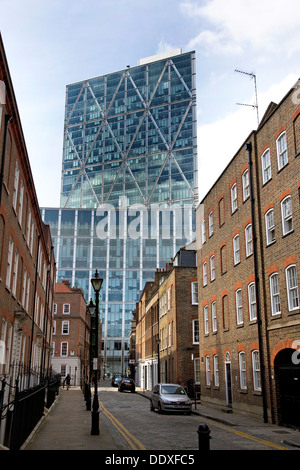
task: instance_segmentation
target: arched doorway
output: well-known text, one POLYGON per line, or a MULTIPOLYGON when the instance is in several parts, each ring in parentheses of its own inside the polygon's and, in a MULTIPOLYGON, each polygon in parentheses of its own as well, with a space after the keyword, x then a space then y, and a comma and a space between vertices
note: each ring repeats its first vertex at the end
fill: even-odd
POLYGON ((278 399, 279 415, 279 422, 283 425, 300 428, 300 365, 297 354, 294 349, 282 349, 276 356, 274 362, 274 366, 278 399))

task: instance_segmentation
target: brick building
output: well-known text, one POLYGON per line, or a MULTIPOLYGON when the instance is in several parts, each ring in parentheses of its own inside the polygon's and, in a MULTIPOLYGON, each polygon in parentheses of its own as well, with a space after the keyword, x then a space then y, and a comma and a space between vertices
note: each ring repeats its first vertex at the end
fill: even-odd
POLYGON ((84 383, 86 377, 89 376, 90 346, 90 318, 87 309, 86 303, 82 289, 71 287, 69 281, 64 281, 61 283, 57 283, 55 290, 54 323, 53 330, 53 348, 52 365, 54 370, 64 378, 69 373, 71 377, 71 385, 80 385, 84 383))
POLYGON ((300 336, 299 283, 299 241, 300 227, 299 206, 300 182, 299 143, 300 110, 297 92, 293 87, 279 104, 271 103, 257 130, 252 132, 202 201, 204 216, 198 218, 197 223, 201 233, 202 246, 198 253, 198 276, 201 372, 201 401, 238 412, 251 414, 265 421, 299 426, 300 406, 300 373, 297 357, 300 336))
POLYGON ((55 264, 49 227, 42 222, 36 193, 15 95, 3 44, 0 35, 0 235, 0 378, 5 378, 7 382, 18 378, 20 388, 25 389, 40 382, 41 378, 48 375, 51 365, 51 346, 55 274, 55 264))
POLYGON ((137 306, 138 317, 136 326, 137 350, 137 382, 146 389, 151 389, 157 381, 179 383, 185 387, 190 386, 194 381, 199 382, 199 333, 198 310, 196 251, 182 248, 170 264, 166 266, 166 270, 156 270, 154 283, 147 283, 137 306))

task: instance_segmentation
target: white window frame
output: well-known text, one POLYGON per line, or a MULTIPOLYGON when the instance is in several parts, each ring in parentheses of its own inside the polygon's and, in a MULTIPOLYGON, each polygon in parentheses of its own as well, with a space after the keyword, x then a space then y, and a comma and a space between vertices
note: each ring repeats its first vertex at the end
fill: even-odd
POLYGON ((244 351, 240 351, 242 352, 239 352, 239 367, 240 383, 240 387, 242 390, 246 390, 247 388, 246 366, 246 356, 244 351))
POLYGON ((275 230, 274 213, 274 209, 272 208, 266 212, 265 217, 266 238, 267 245, 269 245, 275 242, 275 230))
POLYGON ((63 315, 69 315, 70 313, 70 304, 68 303, 64 304, 63 305, 63 315))
POLYGON ((196 281, 192 282, 191 283, 191 291, 192 305, 198 305, 198 282, 196 281))
POLYGON ((262 172, 263 184, 267 183, 271 178, 271 163, 270 154, 270 150, 269 148, 265 150, 261 157, 262 165, 262 172))
POLYGON ((61 334, 64 335, 69 335, 70 322, 68 320, 64 320, 62 321, 62 325, 61 334))
POLYGON ((257 319, 257 313, 256 300, 255 283, 253 282, 248 285, 248 293, 249 309, 249 313, 250 321, 253 321, 257 319))
POLYGON ((217 314, 216 301, 213 301, 211 305, 211 309, 212 323, 212 332, 217 332, 217 314))
POLYGON ((237 289, 235 293, 236 301, 236 312, 237 324, 239 325, 243 324, 243 308, 242 293, 242 289, 237 289))
POLYGON ((207 262, 205 262, 207 261, 203 262, 203 286, 206 286, 207 284, 207 262))
POLYGON ((219 387, 219 363, 218 356, 217 354, 213 356, 214 370, 214 385, 215 387, 219 387))
POLYGON ((211 281, 215 280, 215 257, 213 254, 210 258, 210 279, 211 281))
POLYGON ((205 334, 209 334, 209 320, 208 305, 205 305, 203 310, 204 320, 204 332, 205 334))
POLYGON ((24 190, 24 185, 22 179, 21 181, 20 191, 19 200, 18 216, 18 220, 21 227, 22 226, 22 222, 23 208, 24 190))
POLYGON ((271 308, 271 312, 273 316, 281 313, 280 290, 279 292, 279 277, 277 272, 271 275, 269 280, 270 284, 270 288, 271 308))
POLYGON ((206 385, 209 386, 211 385, 210 374, 210 359, 208 355, 205 358, 205 364, 206 380, 206 385))
POLYGON ((247 257, 253 254, 252 234, 252 225, 250 222, 245 228, 245 233, 246 251, 246 255, 247 257))
POLYGON ((17 205, 18 191, 19 183, 19 179, 20 173, 19 168, 18 161, 16 161, 15 172, 14 182, 13 195, 13 207, 16 212, 17 205))
POLYGON ((235 182, 231 187, 231 205, 232 213, 233 213, 237 210, 238 206, 237 199, 237 185, 235 182))
POLYGON ((240 238, 239 234, 238 234, 234 236, 233 241, 234 260, 234 265, 236 265, 240 263, 240 238))
POLYGON ((258 350, 254 350, 253 352, 252 350, 252 360, 253 380, 253 384, 254 390, 259 391, 261 391, 261 373, 260 369, 259 352, 258 350))
POLYGON ((287 291, 288 303, 288 307, 289 311, 299 310, 299 301, 298 282, 296 265, 294 264, 289 266, 285 269, 286 275, 286 283, 287 291))
POLYGON ((280 170, 285 167, 288 163, 288 155, 287 144, 286 133, 284 130, 279 136, 276 141, 277 155, 278 166, 278 170, 280 170))
POLYGON ((60 356, 63 357, 67 357, 68 355, 68 353, 69 343, 65 341, 64 341, 60 343, 62 344, 61 345, 60 356))
POLYGON ((214 232, 213 223, 213 212, 212 210, 209 214, 209 237, 211 237, 212 236, 214 232))
POLYGON ((13 273, 12 292, 13 295, 16 296, 17 283, 18 277, 19 256, 19 254, 18 250, 15 250, 14 261, 13 273))
POLYGON ((199 327, 199 321, 198 319, 194 319, 192 322, 193 338, 193 344, 199 344, 199 336, 200 332, 199 327))
POLYGON ((204 219, 201 225, 201 232, 202 240, 202 244, 205 244, 206 240, 205 225, 205 221, 204 219))
POLYGON ((12 237, 10 237, 9 242, 8 252, 7 259, 7 264, 6 281, 6 285, 10 291, 11 280, 12 268, 13 255, 14 247, 14 243, 12 237))
POLYGON ((291 196, 289 195, 284 198, 281 202, 281 209, 282 223, 282 227, 283 235, 285 235, 293 231, 293 222, 292 205, 291 196))
POLYGON ((242 177, 243 195, 243 201, 245 202, 250 196, 250 189, 249 174, 249 170, 247 169, 243 172, 242 177))

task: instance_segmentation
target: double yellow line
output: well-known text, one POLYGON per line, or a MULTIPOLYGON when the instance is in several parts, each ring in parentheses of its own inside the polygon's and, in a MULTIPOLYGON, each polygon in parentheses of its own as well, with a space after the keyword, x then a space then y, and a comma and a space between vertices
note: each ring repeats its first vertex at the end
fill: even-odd
POLYGON ((115 428, 122 436, 128 444, 132 450, 146 450, 146 449, 142 443, 137 439, 119 422, 115 416, 110 413, 104 406, 102 402, 100 402, 100 409, 107 418, 108 418, 115 428))

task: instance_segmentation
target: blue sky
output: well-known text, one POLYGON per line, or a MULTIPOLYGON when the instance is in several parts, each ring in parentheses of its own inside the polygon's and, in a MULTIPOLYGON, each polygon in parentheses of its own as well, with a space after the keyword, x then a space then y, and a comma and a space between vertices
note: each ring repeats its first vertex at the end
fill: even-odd
POLYGON ((270 101, 279 102, 300 77, 300 0, 62 0, 0 0, 0 27, 17 101, 40 206, 59 207, 65 97, 66 85, 72 83, 137 65, 139 59, 180 47, 184 52, 195 50, 197 62, 197 105, 198 127, 199 183, 200 200, 205 195, 252 130, 257 126, 256 110, 251 107, 239 106, 235 103, 255 104, 254 81, 250 76, 235 73, 235 69, 255 73, 257 79, 259 114, 261 118, 270 101))

